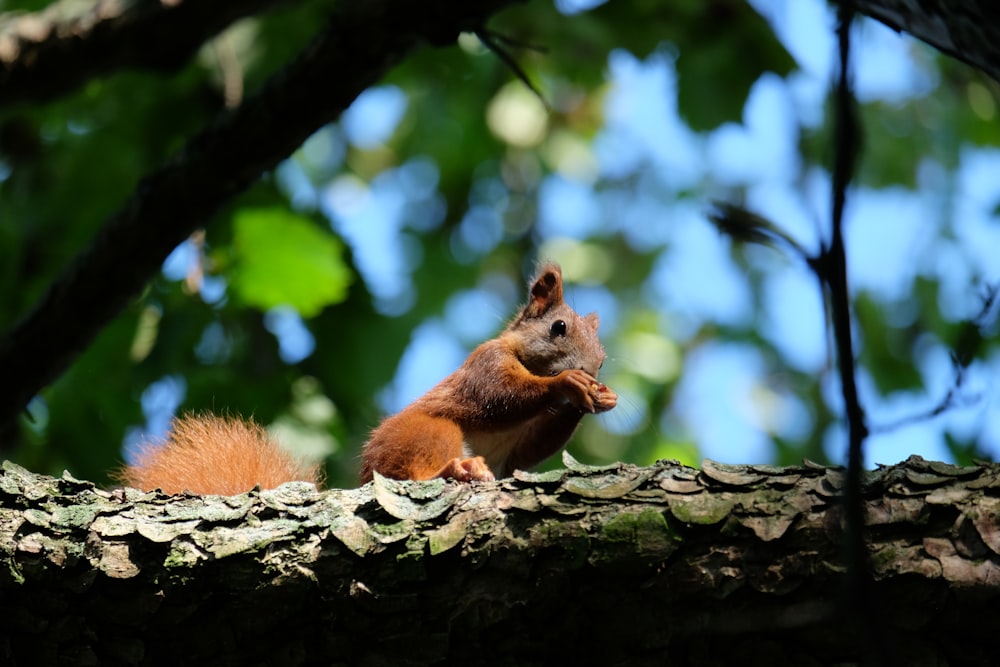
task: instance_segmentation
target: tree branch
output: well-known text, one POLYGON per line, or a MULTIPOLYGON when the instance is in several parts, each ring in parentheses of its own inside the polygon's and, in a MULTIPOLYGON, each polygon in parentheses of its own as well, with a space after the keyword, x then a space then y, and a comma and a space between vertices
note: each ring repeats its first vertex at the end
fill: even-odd
POLYGON ((461 30, 482 25, 486 18, 514 0, 496 0, 470 5, 453 0, 426 5, 393 0, 379 3, 357 2, 339 3, 323 33, 289 67, 269 80, 254 96, 191 139, 177 157, 142 180, 132 196, 58 278, 36 306, 0 342, 0 367, 5 377, 19 380, 0 385, 0 428, 15 418, 37 391, 60 374, 97 334, 152 278, 169 252, 206 221, 224 204, 291 153, 314 131, 337 118, 353 99, 420 43, 450 44, 461 30))
MULTIPOLYGON (((91 78, 126 68, 172 68, 184 63, 203 42, 236 20, 278 6, 291 4, 291 0, 216 0, 212 2, 141 0, 59 0, 37 13, 0 15, 0 103, 7 104, 17 101, 43 101, 65 94, 91 78)), ((977 0, 938 0, 918 2, 911 0, 858 0, 856 9, 896 30, 905 31, 948 54, 972 65, 1000 82, 1000 27, 996 13, 977 0)), ((419 9, 445 16, 446 12, 436 12, 434 6, 445 3, 421 3, 419 9)))
POLYGON ((832 201, 830 242, 822 251, 818 264, 823 270, 816 273, 829 291, 831 315, 838 370, 848 431, 847 473, 844 496, 845 518, 845 561, 848 569, 847 594, 848 608, 854 613, 862 643, 870 648, 875 646, 877 612, 872 607, 867 556, 864 547, 864 520, 861 493, 861 479, 863 464, 863 446, 868 434, 867 420, 857 392, 850 297, 843 231, 843 217, 847 199, 847 193, 859 151, 860 134, 851 82, 850 55, 850 33, 854 16, 853 4, 844 1, 840 7, 837 32, 839 57, 839 71, 835 94, 834 163, 831 170, 832 201))
MULTIPOLYGON (((941 51, 982 71, 994 79, 1000 82, 1000 14, 995 3, 985 0, 851 0, 858 11, 885 24, 894 30, 907 32, 941 51)), ((845 0, 836 0, 840 4, 844 4, 845 0)))
POLYGON ((21 101, 44 101, 66 94, 94 77, 129 68, 169 69, 181 66, 208 39, 237 19, 255 14, 280 4, 283 0, 250 0, 242 2, 218 0, 212 2, 144 0, 103 0, 97 1, 61 0, 35 13, 0 15, 0 105, 21 101))
MULTIPOLYGON (((664 461, 646 469, 624 464, 593 469, 566 458, 567 470, 529 474, 488 484, 376 481, 359 489, 318 492, 304 483, 232 497, 166 496, 129 490, 104 491, 68 476, 53 480, 5 462, 0 473, 0 652, 6 664, 260 664, 262 657, 279 664, 550 664, 572 662, 615 664, 854 664, 865 660, 834 602, 842 584, 841 539, 843 469, 818 467, 729 466, 706 461, 700 471, 664 461)), ((916 458, 866 474, 863 491, 874 591, 883 600, 880 641, 896 664, 987 664, 996 656, 987 638, 1000 620, 1000 465, 957 467, 916 458)))

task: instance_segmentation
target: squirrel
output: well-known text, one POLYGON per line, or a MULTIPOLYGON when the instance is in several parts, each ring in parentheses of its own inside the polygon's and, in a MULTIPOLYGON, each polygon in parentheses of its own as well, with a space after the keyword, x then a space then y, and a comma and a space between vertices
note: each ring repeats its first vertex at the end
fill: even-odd
POLYGON ((486 481, 510 475, 514 469, 529 469, 559 450, 570 438, 584 414, 608 411, 617 405, 617 395, 595 379, 607 355, 597 337, 599 318, 595 312, 582 317, 564 302, 561 268, 553 263, 543 265, 529 288, 529 302, 498 337, 476 347, 460 368, 400 412, 385 419, 372 433, 362 452, 361 482, 371 481, 374 472, 395 479, 426 479, 446 476, 461 481, 486 481))
MULTIPOLYGON (((418 480, 442 477, 463 481, 487 481, 533 467, 560 449, 570 438, 584 414, 608 411, 617 405, 617 394, 595 378, 607 355, 597 337, 599 318, 595 312, 581 317, 564 301, 561 268, 550 262, 542 266, 529 287, 529 301, 499 336, 476 347, 460 368, 400 412, 383 420, 372 432, 361 453, 361 484, 371 481, 375 471, 389 478, 418 480)), ((135 462, 118 472, 118 479, 125 485, 147 490, 158 488, 167 493, 236 494, 258 487, 272 488, 288 481, 301 480, 321 484, 318 468, 303 467, 271 440, 261 427, 249 421, 206 415, 177 418, 165 444, 143 444, 135 462)))

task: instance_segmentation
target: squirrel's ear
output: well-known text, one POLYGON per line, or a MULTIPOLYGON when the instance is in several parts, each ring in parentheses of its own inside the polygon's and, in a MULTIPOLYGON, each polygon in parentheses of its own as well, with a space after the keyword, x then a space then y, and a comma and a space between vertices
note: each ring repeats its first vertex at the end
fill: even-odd
POLYGON ((596 332, 599 328, 600 320, 597 312, 591 312, 583 318, 596 332))
POLYGON ((552 307, 563 301, 563 295, 561 269, 557 264, 547 264, 542 268, 532 284, 529 294, 529 302, 524 311, 524 317, 540 317, 552 307))

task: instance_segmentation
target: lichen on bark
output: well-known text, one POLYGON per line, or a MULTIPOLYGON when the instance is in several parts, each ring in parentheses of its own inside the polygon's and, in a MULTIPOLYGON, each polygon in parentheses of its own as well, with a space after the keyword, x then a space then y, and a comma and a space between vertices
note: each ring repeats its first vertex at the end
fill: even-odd
MULTIPOLYGON (((842 470, 809 464, 794 467, 732 466, 706 461, 700 471, 665 460, 644 468, 623 464, 592 469, 567 457, 565 470, 524 474, 491 483, 401 482, 379 478, 360 489, 320 491, 305 482, 231 497, 170 496, 127 489, 104 490, 68 475, 51 479, 5 462, 0 479, 0 612, 8 621, 0 632, 0 654, 5 664, 38 664, 89 656, 103 664, 199 663, 254 664, 278 654, 290 665, 316 662, 541 664, 568 658, 697 663, 698 656, 760 664, 746 649, 755 647, 769 660, 819 655, 816 664, 861 659, 836 603, 844 572, 840 562, 842 470)), ((869 556, 884 635, 899 655, 951 659, 985 656, 986 649, 956 644, 948 633, 987 631, 999 620, 1000 572, 1000 468, 995 465, 956 467, 916 459, 866 473, 864 492, 869 556)))

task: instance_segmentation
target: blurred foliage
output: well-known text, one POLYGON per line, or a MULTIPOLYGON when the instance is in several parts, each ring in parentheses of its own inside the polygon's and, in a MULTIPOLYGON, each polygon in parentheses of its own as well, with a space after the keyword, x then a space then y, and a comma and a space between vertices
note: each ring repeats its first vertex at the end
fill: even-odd
POLYGON ((341 302, 345 299, 351 273, 342 260, 343 246, 329 231, 286 209, 241 209, 233 217, 232 258, 230 262, 220 261, 220 271, 241 304, 265 310, 282 306, 291 307, 305 318, 315 317, 324 307, 341 302))
MULTIPOLYGON (((703 321, 693 331, 651 285, 656 268, 672 251, 662 231, 674 223, 677 205, 705 207, 699 187, 670 188, 658 165, 643 161, 612 174, 592 169, 594 139, 603 127, 610 55, 625 50, 640 60, 664 56, 677 68, 676 108, 692 130, 705 134, 725 123, 740 123, 749 91, 766 71, 788 77, 797 67, 762 17, 743 0, 634 1, 604 3, 590 11, 561 13, 562 4, 532 3, 501 13, 488 28, 539 86, 551 110, 527 115, 518 132, 540 117, 538 134, 514 140, 490 124, 490 110, 524 92, 511 71, 470 34, 451 48, 418 50, 379 84, 395 86, 405 95, 405 111, 389 138, 355 145, 340 124, 321 130, 278 171, 232 202, 165 272, 109 326, 70 370, 36 399, 4 454, 36 470, 104 480, 139 432, 163 428, 157 416, 172 409, 254 415, 305 456, 326 459, 332 485, 352 485, 360 444, 382 413, 381 395, 391 383, 414 333, 424 322, 462 322, 448 314, 472 288, 502 304, 489 336, 524 298, 522 286, 536 259, 547 254, 562 262, 575 297, 605 306, 603 330, 610 356, 602 377, 624 397, 618 409, 599 420, 587 419, 570 447, 580 460, 646 463, 662 456, 697 463, 702 454, 689 426, 672 402, 689 354, 710 340, 746 344, 759 351, 769 386, 760 388, 759 422, 774 446, 774 461, 825 460, 824 437, 838 416, 816 372, 793 369, 759 326, 761 321, 703 321), (329 197, 353 191, 361 202, 390 180, 403 194, 399 241, 402 290, 385 295, 373 281, 379 270, 357 254, 352 223, 332 216, 329 197), (578 239, 555 238, 538 230, 540 191, 549 175, 574 172, 605 203, 578 239), (271 308, 290 306, 302 317, 300 334, 315 341, 304 357, 283 355, 271 308), (764 406, 792 400, 803 406, 809 427, 792 437, 767 424, 764 406), (652 219, 624 224, 614 198, 645 199, 661 208, 652 219)), ((224 108, 233 76, 249 91, 306 45, 330 3, 299 3, 237 23, 178 73, 132 72, 101 78, 57 102, 0 109, 0 326, 5 328, 28 310, 50 282, 147 174, 224 108)), ((946 58, 927 58, 939 81, 936 93, 896 106, 875 102, 861 107, 867 134, 860 178, 865 185, 915 187, 922 158, 954 168, 964 142, 997 144, 1000 130, 981 110, 997 98, 996 86, 946 58)), ((922 276, 907 299, 919 305, 908 321, 886 318, 893 305, 866 293, 857 302, 860 362, 883 394, 922 387, 925 379, 915 368, 922 333, 957 345, 963 324, 939 315, 937 282, 922 276)), ((831 119, 799 131, 803 170, 829 161, 831 119)), ((750 281, 754 313, 763 309, 767 259, 735 247, 730 254, 750 281)), ((970 459, 980 445, 975 438, 947 437, 956 459, 970 459)), ((741 187, 721 189, 708 174, 703 187, 713 195, 743 196, 741 187)), ((986 359, 992 347, 978 339, 973 354, 986 359)), ((27 1, 0 4, 4 10, 38 7, 27 1)))

